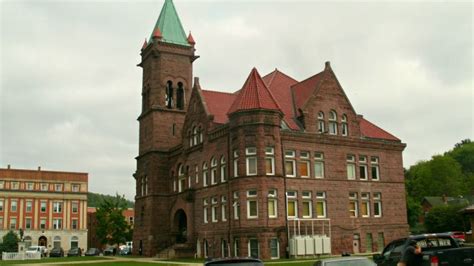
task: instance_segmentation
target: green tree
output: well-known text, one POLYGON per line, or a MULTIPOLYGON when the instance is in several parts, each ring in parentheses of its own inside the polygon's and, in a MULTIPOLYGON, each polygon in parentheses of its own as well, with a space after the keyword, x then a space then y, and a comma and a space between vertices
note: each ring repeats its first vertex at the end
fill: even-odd
POLYGON ((0 245, 0 252, 17 252, 18 250, 18 243, 19 239, 18 235, 14 232, 10 230, 8 233, 3 236, 3 241, 0 245))
POLYGON ((407 196, 407 216, 408 222, 411 227, 415 227, 418 223, 419 216, 422 214, 422 208, 419 202, 418 202, 410 196, 407 196))
POLYGON ((114 198, 104 198, 97 208, 96 217, 98 222, 97 229, 97 235, 100 240, 102 244, 118 245, 127 241, 130 236, 130 232, 131 228, 126 221, 123 215, 123 211, 126 209, 127 203, 124 197, 117 194, 114 198))
POLYGON ((434 233, 444 232, 451 231, 467 231, 469 226, 469 222, 467 219, 460 211, 466 205, 445 205, 433 207, 430 211, 425 217, 425 226, 428 231, 434 233))

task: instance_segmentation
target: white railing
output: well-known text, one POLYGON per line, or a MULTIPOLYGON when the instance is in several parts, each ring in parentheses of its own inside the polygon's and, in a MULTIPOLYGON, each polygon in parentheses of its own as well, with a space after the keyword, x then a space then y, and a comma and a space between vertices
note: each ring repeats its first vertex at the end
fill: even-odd
POLYGON ((40 260, 41 258, 41 253, 37 252, 33 253, 28 253, 10 252, 2 252, 2 260, 40 260))

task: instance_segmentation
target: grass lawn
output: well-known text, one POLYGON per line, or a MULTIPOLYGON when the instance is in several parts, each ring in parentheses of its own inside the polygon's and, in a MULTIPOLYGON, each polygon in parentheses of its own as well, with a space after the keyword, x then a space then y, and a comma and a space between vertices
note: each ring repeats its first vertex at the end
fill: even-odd
POLYGON ((0 265, 5 265, 24 264, 37 264, 54 262, 58 262, 83 261, 104 260, 108 260, 108 258, 106 257, 86 256, 88 257, 85 256, 81 257, 72 257, 52 258, 43 258, 40 260, 24 260, 4 261, 0 261, 0 265))
POLYGON ((80 265, 85 266, 111 266, 115 265, 126 266, 148 266, 152 265, 161 266, 178 266, 175 264, 159 264, 143 262, 123 261, 111 261, 109 262, 104 262, 81 264, 82 263, 72 264, 64 264, 64 266, 76 266, 80 265))

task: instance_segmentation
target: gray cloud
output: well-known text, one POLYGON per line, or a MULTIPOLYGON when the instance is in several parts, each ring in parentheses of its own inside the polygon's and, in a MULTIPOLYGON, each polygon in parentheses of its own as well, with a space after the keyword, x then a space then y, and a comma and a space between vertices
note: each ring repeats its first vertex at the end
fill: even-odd
MULTIPOLYGON (((357 112, 402 139, 408 146, 404 154, 406 167, 449 149, 463 138, 473 138, 472 48, 473 44, 472 3, 392 2, 387 3, 365 2, 238 2, 226 1, 200 2, 175 0, 175 4, 186 31, 192 31, 200 59, 194 63, 194 74, 200 78, 203 87, 216 90, 233 91, 240 89, 252 67, 256 66, 263 75, 276 67, 297 79, 302 80, 322 70, 325 61, 330 60, 334 70, 357 112)), ((136 119, 140 111, 141 69, 136 66, 140 59, 139 53, 143 39, 149 35, 161 9, 162 1, 119 2, 111 1, 2 1, 1 6, 1 38, 0 165, 10 164, 19 168, 35 168, 40 164, 45 169, 89 172, 91 191, 113 194, 117 191, 133 199, 135 160, 138 150, 138 123, 136 119)))

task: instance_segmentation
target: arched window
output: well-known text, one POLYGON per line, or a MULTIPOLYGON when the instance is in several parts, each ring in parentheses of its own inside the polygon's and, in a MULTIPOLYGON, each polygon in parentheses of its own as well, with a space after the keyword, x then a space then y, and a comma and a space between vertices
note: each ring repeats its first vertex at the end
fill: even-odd
POLYGON ((212 185, 217 184, 217 161, 215 157, 212 157, 211 160, 211 183, 212 185))
POLYGON ((222 156, 220 162, 220 170, 221 182, 226 182, 227 180, 227 173, 226 164, 226 160, 225 156, 222 156))
POLYGON ((320 133, 324 133, 325 131, 325 127, 324 114, 321 110, 318 114, 318 132, 320 133))
POLYGON ((344 136, 348 136, 348 129, 347 116, 344 114, 343 114, 341 119, 342 127, 341 132, 342 130, 341 134, 344 136))
POLYGON ((182 192, 184 190, 185 186, 185 176, 184 167, 181 163, 178 168, 178 192, 182 192))
POLYGON ((193 140, 193 145, 197 145, 199 142, 197 141, 199 141, 198 137, 199 137, 198 133, 198 129, 197 127, 193 127, 193 134, 192 132, 193 140))
POLYGON ((198 135, 199 143, 202 143, 203 141, 203 137, 202 128, 203 127, 199 126, 198 131, 198 135))
POLYGON ((32 245, 32 238, 30 236, 26 236, 24 237, 25 247, 28 248, 32 245))
POLYGON ((179 110, 183 110, 184 108, 184 91, 183 84, 182 82, 178 82, 178 87, 176 97, 177 95, 177 99, 176 106, 179 110))
POLYGON ((78 246, 78 237, 76 236, 72 236, 71 239, 71 243, 70 241, 71 247, 72 248, 77 248, 78 246))
POLYGON ((61 246, 61 237, 59 236, 55 236, 53 239, 53 247, 56 248, 60 248, 61 246))
POLYGON ((168 81, 166 87, 165 103, 167 108, 169 109, 173 108, 173 86, 172 81, 168 81))
POLYGON ((208 186, 208 167, 206 162, 204 162, 203 165, 202 169, 203 175, 203 185, 204 187, 208 186))
POLYGON ((333 135, 337 135, 337 115, 335 111, 333 110, 331 110, 329 114, 329 134, 333 135))
POLYGON ((189 130, 187 136, 189 140, 189 147, 192 147, 193 145, 193 139, 191 134, 191 130, 190 132, 189 130))

